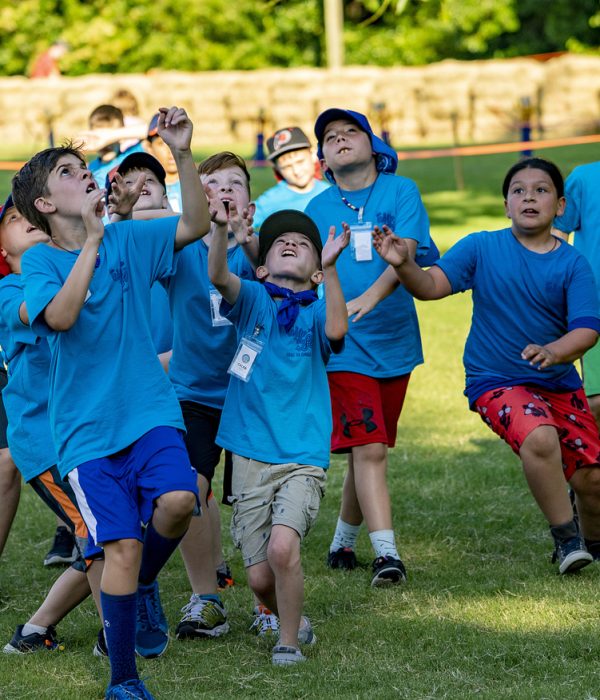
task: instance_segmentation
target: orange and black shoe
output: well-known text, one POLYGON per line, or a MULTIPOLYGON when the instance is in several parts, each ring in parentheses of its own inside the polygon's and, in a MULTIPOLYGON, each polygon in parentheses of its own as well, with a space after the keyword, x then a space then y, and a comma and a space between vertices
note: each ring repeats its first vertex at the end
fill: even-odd
POLYGON ((328 553, 327 562, 328 567, 333 569, 354 570, 357 566, 357 559, 353 550, 348 547, 343 547, 328 553))
POLYGON ((22 635, 24 625, 19 625, 16 629, 11 641, 5 645, 3 651, 8 654, 25 654, 44 650, 49 651, 60 651, 64 650, 64 646, 58 641, 54 626, 49 626, 44 634, 35 632, 27 635, 22 635))
POLYGON ((234 580, 230 568, 228 564, 224 562, 223 564, 218 567, 216 571, 217 579, 217 586, 218 590, 223 590, 230 587, 234 587, 234 580))

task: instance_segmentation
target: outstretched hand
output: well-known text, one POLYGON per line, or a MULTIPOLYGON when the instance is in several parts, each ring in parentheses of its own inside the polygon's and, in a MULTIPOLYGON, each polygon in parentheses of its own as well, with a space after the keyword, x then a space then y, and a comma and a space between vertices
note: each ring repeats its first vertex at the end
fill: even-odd
POLYGON ((398 267, 405 263, 410 257, 409 249, 405 240, 395 235, 388 226, 385 225, 381 228, 375 226, 372 234, 374 246, 378 253, 386 262, 394 267, 398 267))
POLYGON ((127 217, 133 209, 139 197, 144 186, 146 177, 144 173, 140 173, 135 181, 130 184, 126 184, 123 177, 119 173, 115 173, 111 187, 111 192, 108 198, 107 212, 109 216, 116 214, 122 217, 127 217))
POLYGON ((224 203, 217 194, 215 190, 210 189, 209 187, 205 187, 204 190, 208 201, 209 213, 212 222, 221 226, 226 225, 228 221, 228 213, 224 203))
POLYGON ((158 134, 169 147, 174 154, 177 151, 186 151, 190 148, 193 129, 193 125, 184 109, 173 106, 169 108, 163 107, 159 108, 158 124, 157 128, 158 134))
POLYGON ((248 208, 244 208, 240 213, 234 202, 228 202, 228 211, 229 229, 234 235, 238 244, 243 245, 247 245, 252 239, 254 235, 254 231, 252 225, 254 220, 248 208))
POLYGON ((348 224, 344 222, 342 224, 342 232, 339 236, 335 237, 336 229, 335 225, 330 227, 328 237, 322 252, 321 258, 323 270, 329 267, 334 267, 337 260, 342 251, 347 247, 350 241, 350 228, 348 224))

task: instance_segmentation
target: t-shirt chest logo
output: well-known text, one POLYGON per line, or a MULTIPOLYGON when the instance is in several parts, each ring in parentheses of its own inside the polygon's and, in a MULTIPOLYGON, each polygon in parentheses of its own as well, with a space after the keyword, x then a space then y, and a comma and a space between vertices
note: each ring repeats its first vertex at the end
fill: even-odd
POLYGON ((123 291, 127 291, 129 288, 129 272, 127 267, 123 261, 120 261, 119 268, 110 268, 110 274, 112 278, 115 282, 120 280, 122 287, 123 291))
POLYGON ((388 211, 382 212, 377 212, 377 225, 380 226, 386 225, 393 231, 395 230, 396 222, 396 218, 393 213, 388 211))
POLYGON ((313 336, 313 330, 307 330, 294 326, 290 334, 295 340, 295 352, 289 352, 287 356, 309 356, 312 354, 313 336))

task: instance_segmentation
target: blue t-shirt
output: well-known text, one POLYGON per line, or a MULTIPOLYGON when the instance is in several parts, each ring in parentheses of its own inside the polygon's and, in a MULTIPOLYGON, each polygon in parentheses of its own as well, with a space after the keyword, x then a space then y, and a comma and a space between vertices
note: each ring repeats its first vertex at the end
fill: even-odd
MULTIPOLYGON (((367 315, 354 324, 350 321, 344 352, 331 358, 326 370, 355 372, 376 378, 389 378, 403 375, 410 372, 423 361, 418 321, 412 296, 401 285, 367 315)), ((432 244, 429 234, 429 221, 417 187, 412 180, 400 176, 380 173, 373 186, 360 190, 341 193, 337 186, 332 186, 310 202, 305 212, 316 222, 324 243, 327 238, 330 226, 335 224, 338 235, 341 230, 341 223, 346 222, 351 226, 358 224, 358 213, 343 203, 342 194, 356 207, 364 207, 363 223, 373 226, 386 224, 398 235, 417 240, 417 256, 427 255, 432 244)), ((359 296, 376 281, 388 266, 373 248, 371 261, 355 262, 349 245, 341 254, 336 265, 344 296, 347 302, 359 296)))
POLYGON ((281 464, 290 462, 328 468, 332 423, 329 390, 325 366, 333 349, 325 334, 325 303, 323 299, 301 308, 293 329, 288 334, 276 319, 278 304, 269 295, 261 283, 242 279, 239 297, 233 307, 223 302, 223 310, 229 307, 228 316, 237 328, 238 340, 253 335, 256 329, 260 328, 257 339, 264 347, 256 358, 248 383, 232 375, 229 385, 216 442, 221 446, 241 456, 268 463, 281 464))
POLYGON ((256 209, 254 217, 254 227, 258 230, 266 218, 271 214, 284 209, 291 209, 300 211, 304 211, 311 200, 329 187, 328 183, 322 180, 313 179, 314 185, 310 191, 302 193, 292 190, 284 180, 279 181, 276 185, 267 190, 257 198, 255 203, 256 209))
POLYGON ((157 354, 167 352, 172 349, 174 330, 168 298, 165 289, 161 283, 158 281, 152 285, 151 292, 151 333, 157 354))
POLYGON ((23 255, 22 268, 25 296, 32 328, 38 335, 47 336, 51 351, 49 417, 62 475, 87 461, 112 454, 130 445, 148 431, 161 425, 183 429, 180 407, 170 382, 157 358, 150 327, 151 287, 156 280, 172 274, 175 260, 174 245, 178 216, 144 222, 126 221, 106 226, 104 237, 99 250, 100 261, 90 283, 89 294, 76 322, 68 331, 54 332, 44 321, 44 309, 62 287, 78 255, 39 243, 23 255))
POLYGON ((0 280, 0 340, 4 361, 8 367, 8 383, 1 393, 8 420, 7 439, 12 458, 25 480, 29 481, 56 464, 57 460, 48 417, 48 404, 50 353, 47 341, 36 336, 30 327, 23 324, 19 315, 19 309, 24 300, 21 275, 11 274, 0 280))
POLYGON ((100 188, 104 188, 106 185, 106 179, 109 172, 115 168, 128 156, 133 153, 145 151, 141 142, 136 144, 118 154, 111 160, 107 162, 103 162, 99 157, 90 162, 88 166, 96 182, 100 188))
MULTIPOLYGON (((180 401, 186 400, 221 409, 225 400, 229 378, 227 371, 237 346, 237 336, 235 328, 227 319, 216 317, 214 326, 211 308, 219 310, 220 295, 210 283, 208 275, 208 247, 202 239, 184 248, 178 256, 175 275, 164 281, 170 303, 174 325, 173 353, 169 366, 169 376, 180 401)), ((232 272, 242 278, 254 279, 253 269, 240 246, 236 246, 227 250, 228 267, 232 272)))
POLYGON ((166 184, 166 194, 170 205, 174 212, 178 213, 182 213, 181 185, 179 179, 175 182, 166 184))
POLYGON ((521 353, 528 344, 544 345, 556 340, 575 328, 589 328, 600 332, 600 315, 595 285, 590 265, 581 254, 565 243, 545 254, 536 253, 522 246, 509 228, 498 231, 474 233, 460 240, 436 263, 446 275, 454 293, 473 289, 473 311, 472 322, 463 357, 466 374, 466 394, 471 404, 486 391, 506 385, 535 385, 558 391, 574 390, 582 385, 574 365, 568 363, 555 365, 540 371, 521 358, 521 353))
POLYGON ((567 233, 574 232, 574 247, 582 253, 590 263, 600 292, 600 226, 600 161, 576 167, 566 180, 565 187, 566 207, 563 216, 555 218, 554 225, 557 229, 567 233))

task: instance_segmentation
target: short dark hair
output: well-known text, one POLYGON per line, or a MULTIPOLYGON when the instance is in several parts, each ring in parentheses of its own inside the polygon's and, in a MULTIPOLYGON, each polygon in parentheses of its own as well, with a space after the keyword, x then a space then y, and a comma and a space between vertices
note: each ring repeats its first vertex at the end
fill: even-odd
POLYGON ((111 122, 118 121, 122 127, 124 124, 124 119, 123 112, 116 106, 109 104, 102 104, 95 108, 90 114, 88 119, 89 127, 93 128, 97 127, 110 126, 111 122))
POLYGON ((243 158, 231 152, 224 151, 213 155, 207 158, 200 163, 198 167, 198 171, 199 175, 208 175, 227 168, 236 167, 240 168, 245 175, 247 183, 247 188, 249 197, 251 193, 250 186, 250 174, 243 158))
POLYGON ((35 201, 40 197, 48 194, 47 183, 49 175, 60 158, 66 155, 76 156, 85 166, 86 162, 80 149, 71 142, 67 142, 62 146, 43 150, 32 157, 14 176, 12 180, 12 194, 15 205, 19 212, 33 225, 51 235, 51 231, 47 217, 36 208, 35 201))
POLYGON ((537 157, 530 157, 521 160, 513 165, 507 173, 504 179, 502 187, 502 192, 505 200, 506 199, 511 181, 516 174, 522 170, 527 169, 538 169, 547 173, 550 177, 556 189, 559 198, 564 196, 564 179, 558 167, 551 161, 537 157))

